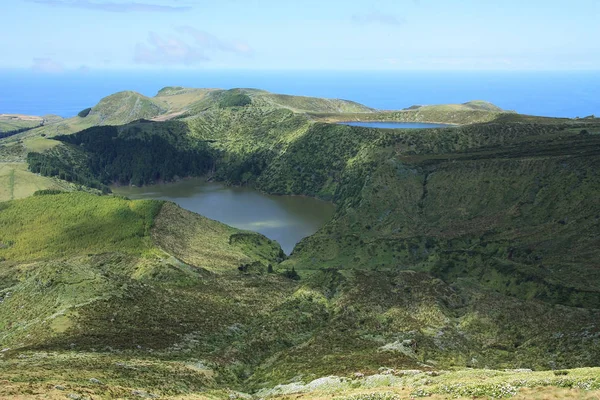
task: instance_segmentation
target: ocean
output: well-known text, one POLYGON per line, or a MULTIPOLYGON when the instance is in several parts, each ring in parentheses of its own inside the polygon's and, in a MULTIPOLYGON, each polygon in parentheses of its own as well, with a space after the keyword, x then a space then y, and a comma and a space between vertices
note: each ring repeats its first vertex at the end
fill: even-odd
POLYGON ((86 73, 41 74, 29 71, 0 71, 0 113, 17 113, 35 115, 57 114, 63 117, 71 117, 81 110, 94 105, 103 97, 122 90, 133 90, 148 96, 154 96, 162 87, 171 86, 222 88, 226 89, 240 87, 264 89, 276 93, 345 99, 355 101, 377 109, 400 109, 415 105, 461 103, 473 100, 487 100, 505 109, 525 114, 558 117, 584 117, 592 114, 600 115, 600 71, 580 72, 411 72, 351 71, 235 71, 231 70, 169 71, 93 71, 86 73))

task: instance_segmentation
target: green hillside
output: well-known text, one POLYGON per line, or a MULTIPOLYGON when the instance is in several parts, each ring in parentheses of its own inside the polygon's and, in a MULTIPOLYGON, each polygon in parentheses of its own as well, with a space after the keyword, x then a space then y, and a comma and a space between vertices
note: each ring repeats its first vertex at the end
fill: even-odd
MULTIPOLYGON (((164 87, 152 98, 130 91, 124 91, 105 97, 96 105, 83 110, 76 116, 64 120, 50 116, 43 117, 43 126, 37 129, 18 135, 15 139, 43 135, 47 137, 74 133, 93 126, 114 125, 121 125, 142 119, 162 121, 192 117, 211 109, 220 108, 223 97, 236 94, 247 96, 252 107, 266 110, 287 109, 299 114, 310 114, 316 119, 345 120, 385 120, 405 122, 424 121, 461 124, 490 121, 506 112, 498 107, 483 101, 474 101, 459 105, 422 106, 399 111, 379 111, 349 100, 319 98, 276 94, 256 89, 234 89, 230 90, 212 89, 200 89, 177 87, 164 87)), ((32 124, 33 119, 42 119, 38 117, 21 116, 19 127, 31 128, 39 125, 32 124)), ((16 118, 7 115, 5 119, 7 124, 16 118)), ((0 130, 4 121, 0 115, 0 130)))
POLYGON ((40 117, 18 115, 16 114, 0 114, 0 138, 1 138, 8 133, 22 130, 29 129, 40 126, 44 120, 40 117))
POLYGON ((81 193, 72 193, 49 196, 35 196, 19 201, 1 203, 2 211, 0 218, 3 245, 0 251, 2 259, 16 261, 33 261, 69 257, 90 253, 121 252, 141 255, 150 250, 149 232, 162 203, 151 201, 141 202, 130 202, 117 198, 102 198, 81 193))
POLYGON ((83 396, 128 397, 135 391, 167 398, 238 398, 234 391, 253 392, 258 398, 298 396, 308 398, 397 399, 410 396, 473 397, 525 396, 539 389, 540 396, 594 396, 600 388, 597 366, 600 359, 600 201, 600 121, 538 118, 503 111, 485 101, 443 106, 421 106, 399 111, 375 111, 351 102, 275 95, 254 89, 217 90, 168 87, 152 99, 126 92, 104 99, 76 124, 48 133, 49 126, 4 139, 0 154, 26 160, 33 176, 65 183, 69 189, 92 187, 100 191, 113 182, 140 185, 187 176, 204 176, 230 184, 251 186, 271 194, 309 195, 335 202, 335 216, 314 235, 302 241, 287 260, 277 244, 260 235, 231 228, 167 203, 79 193, 49 194, 0 203, 0 349, 0 370, 8 383, 0 390, 0 396, 15 396, 29 390, 63 397, 72 392, 83 396), (326 123, 353 119, 446 122, 462 126, 420 130, 381 130, 326 123), (55 140, 40 137, 42 131, 55 140))
MULTIPOLYGON (((316 267, 345 265, 363 269, 415 269, 439 274, 440 278, 453 280, 461 276, 473 276, 495 290, 527 299, 535 298, 577 306, 598 307, 597 234, 600 221, 596 218, 600 205, 594 195, 600 188, 596 172, 600 159, 598 149, 600 137, 596 135, 580 135, 581 128, 527 126, 504 124, 428 131, 420 134, 400 133, 395 137, 391 133, 383 146, 373 149, 366 131, 359 136, 364 142, 354 147, 360 156, 353 159, 353 165, 339 170, 340 182, 348 182, 334 193, 340 211, 329 225, 303 243, 296 251, 297 258, 310 261, 316 267)), ((307 154, 296 152, 290 166, 303 156, 318 162, 313 149, 307 148, 307 154)), ((325 168, 331 176, 334 165, 325 168)), ((277 170, 288 169, 290 175, 294 172, 284 165, 277 170)), ((331 143, 339 146, 339 140, 332 138, 331 143)))
POLYGON ((374 111, 370 113, 345 112, 339 113, 330 113, 315 112, 311 114, 314 119, 325 122, 368 121, 395 122, 430 123, 436 123, 456 125, 462 125, 491 122, 505 116, 511 116, 513 113, 505 111, 490 103, 484 102, 470 102, 465 104, 453 105, 413 106, 403 110, 393 111, 374 111))
POLYGON ((3 203, 0 222, 3 230, 0 270, 0 320, 2 324, 0 369, 10 382, 1 388, 0 395, 23 393, 25 383, 36 377, 30 391, 60 393, 55 384, 75 393, 109 396, 129 396, 134 390, 166 396, 202 394, 208 390, 218 397, 227 395, 223 387, 263 391, 263 396, 300 392, 310 397, 323 391, 340 395, 346 393, 389 390, 407 393, 492 394, 503 384, 514 389, 542 386, 574 388, 600 389, 596 369, 567 372, 569 376, 524 371, 449 373, 446 368, 480 367, 549 369, 594 364, 599 350, 591 327, 600 316, 597 311, 564 307, 556 308, 540 302, 519 300, 488 290, 472 282, 460 281, 451 285, 431 275, 412 271, 368 271, 329 269, 306 275, 298 282, 266 271, 266 262, 276 264, 281 250, 260 235, 242 232, 192 214, 169 203, 138 201, 86 194, 56 194, 3 203), (254 265, 246 272, 237 271, 241 264, 254 265), (539 333, 540 314, 547 332, 539 333), (274 384, 296 382, 271 390, 274 384), (421 383, 425 377, 433 377, 430 384, 421 383), (317 380, 330 374, 342 377, 317 380), (560 331, 560 342, 551 339, 560 331), (490 381, 482 385, 481 376, 490 381))
MULTIPOLYGON (((132 290, 144 290, 141 281, 157 279, 167 285, 188 285, 195 279, 201 279, 209 271, 216 273, 237 272, 240 265, 251 264, 261 271, 266 271, 268 264, 279 262, 282 252, 278 245, 258 234, 240 231, 181 209, 172 204, 155 201, 132 201, 121 198, 79 193, 54 193, 37 195, 23 200, 0 203, 0 295, 3 301, 0 309, 1 343, 3 347, 16 345, 22 348, 34 346, 54 346, 52 340, 66 340, 82 334, 92 343, 96 340, 93 328, 78 320, 72 331, 67 329, 86 309, 90 312, 108 302, 120 302, 130 283, 132 290), (54 324, 63 324, 56 329, 54 324), (188 274, 192 280, 187 282, 188 274)), ((122 333, 109 339, 100 339, 108 346, 112 340, 126 340, 122 333)), ((148 309, 142 313, 149 315, 155 311, 148 309)), ((141 329, 132 324, 126 329, 141 329)))
POLYGON ((47 115, 42 117, 16 114, 0 114, 0 139, 7 138, 34 128, 60 122, 62 118, 55 115, 47 115))
POLYGON ((95 106, 91 108, 90 113, 84 118, 92 118, 97 119, 97 125, 118 125, 123 123, 140 119, 150 119, 159 115, 166 111, 166 106, 153 99, 144 96, 138 93, 128 91, 114 94, 103 99, 95 106))

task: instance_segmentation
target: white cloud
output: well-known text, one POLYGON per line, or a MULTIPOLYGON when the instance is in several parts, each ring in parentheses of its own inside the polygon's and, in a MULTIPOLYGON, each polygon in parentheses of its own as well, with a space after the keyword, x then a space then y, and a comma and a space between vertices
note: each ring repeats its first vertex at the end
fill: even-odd
POLYGON ((42 57, 38 58, 34 58, 32 67, 31 65, 32 70, 36 72, 47 73, 60 73, 65 71, 65 67, 63 64, 56 61, 50 58, 42 57))
POLYGON ((173 65, 180 64, 189 65, 210 60, 201 49, 190 45, 184 41, 176 38, 163 38, 155 32, 149 32, 148 43, 137 43, 135 50, 134 62, 141 64, 168 65, 173 65))
POLYGON ((129 13, 130 12, 184 12, 193 9, 189 6, 173 6, 153 3, 127 2, 100 1, 84 0, 26 0, 30 2, 55 7, 64 7, 84 9, 111 12, 129 13))
POLYGON ((137 44, 135 48, 134 61, 139 64, 162 65, 192 65, 210 61, 211 56, 220 53, 232 53, 238 55, 248 56, 252 54, 252 50, 250 46, 242 42, 232 42, 223 40, 207 32, 203 31, 187 26, 177 28, 177 30, 182 36, 176 37, 172 36, 168 37, 164 37, 154 32, 150 32, 147 42, 137 44))
POLYGON ((242 55, 250 55, 252 51, 251 47, 246 43, 235 41, 225 41, 207 32, 188 26, 183 26, 176 29, 182 33, 191 36, 195 41, 197 46, 207 50, 212 50, 225 52, 229 52, 242 55))

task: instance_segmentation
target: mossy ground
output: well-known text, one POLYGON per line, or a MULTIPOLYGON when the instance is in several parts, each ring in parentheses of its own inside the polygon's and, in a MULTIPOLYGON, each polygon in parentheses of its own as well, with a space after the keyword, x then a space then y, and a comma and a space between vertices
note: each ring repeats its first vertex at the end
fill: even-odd
MULTIPOLYGON (((217 384, 219 377, 201 362, 164 361, 145 357, 141 355, 112 355, 76 352, 61 353, 43 352, 21 354, 19 358, 4 359, 0 364, 1 383, 0 396, 7 399, 63 399, 68 395, 78 395, 89 399, 118 398, 208 399, 253 398, 246 394, 222 387, 217 384)), ((600 394, 600 370, 589 368, 555 372, 535 372, 523 370, 477 370, 425 372, 416 370, 400 371, 387 370, 375 375, 356 375, 324 378, 310 382, 298 382, 261 391, 254 398, 287 399, 382 400, 397 400, 413 398, 451 399, 496 398, 532 399, 597 399, 600 394)))

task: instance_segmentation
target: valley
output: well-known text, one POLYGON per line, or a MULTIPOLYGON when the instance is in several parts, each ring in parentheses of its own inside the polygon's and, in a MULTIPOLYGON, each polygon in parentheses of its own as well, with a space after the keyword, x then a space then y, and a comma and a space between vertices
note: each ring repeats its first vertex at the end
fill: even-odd
MULTIPOLYGON (((600 390, 600 119, 559 119, 518 114, 479 100, 458 105, 414 106, 406 110, 375 110, 351 101, 285 96, 258 90, 164 88, 152 99, 133 92, 118 93, 77 115, 0 139, 0 397, 35 398, 44 392, 59 399, 71 393, 83 397, 397 399, 410 397, 455 398, 524 396, 594 398, 600 390), (178 198, 210 199, 204 192, 155 194, 157 184, 181 185, 202 178, 230 195, 305 196, 307 210, 326 200, 335 209, 321 214, 308 233, 281 242, 245 223, 240 230, 208 218, 220 219, 209 202, 202 217, 178 198), (371 126, 351 126, 339 122, 442 124, 427 129, 379 129, 371 126)), ((249 204, 261 223, 276 206, 249 204)))

